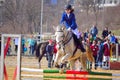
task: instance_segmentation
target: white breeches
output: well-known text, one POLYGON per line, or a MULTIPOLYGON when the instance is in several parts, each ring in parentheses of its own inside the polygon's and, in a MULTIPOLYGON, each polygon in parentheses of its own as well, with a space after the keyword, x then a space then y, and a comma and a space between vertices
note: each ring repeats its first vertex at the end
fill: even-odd
POLYGON ((77 27, 74 31, 73 29, 72 31, 77 37, 79 39, 81 34, 79 30, 78 29, 77 27))

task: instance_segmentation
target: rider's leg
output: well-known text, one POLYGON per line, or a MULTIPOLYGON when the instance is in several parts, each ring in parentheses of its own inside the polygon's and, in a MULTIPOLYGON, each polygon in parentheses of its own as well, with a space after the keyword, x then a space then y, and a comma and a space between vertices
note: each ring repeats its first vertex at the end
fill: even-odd
POLYGON ((77 28, 74 30, 71 31, 76 35, 79 40, 81 33, 77 28))
POLYGON ((74 30, 71 31, 76 35, 79 40, 79 47, 83 53, 84 52, 86 51, 82 43, 81 33, 77 28, 74 30))

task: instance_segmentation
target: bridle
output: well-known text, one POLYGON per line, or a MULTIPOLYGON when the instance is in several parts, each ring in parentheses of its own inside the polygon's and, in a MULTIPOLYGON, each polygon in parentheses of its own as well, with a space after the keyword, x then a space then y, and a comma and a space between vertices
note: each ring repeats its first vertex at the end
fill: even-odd
POLYGON ((62 33, 64 34, 62 36, 58 36, 62 38, 63 39, 58 42, 57 41, 57 45, 59 45, 59 49, 61 49, 61 47, 64 51, 65 53, 65 45, 69 43, 69 42, 72 38, 72 32, 68 31, 67 32, 65 36, 64 30, 62 30, 62 29, 55 32, 63 34, 62 33))

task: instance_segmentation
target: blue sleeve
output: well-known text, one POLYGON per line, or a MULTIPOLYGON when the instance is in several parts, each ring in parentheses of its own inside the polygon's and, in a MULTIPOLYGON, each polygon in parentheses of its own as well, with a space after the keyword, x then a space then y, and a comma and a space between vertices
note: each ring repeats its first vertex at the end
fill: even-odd
POLYGON ((65 20, 65 16, 63 12, 60 22, 60 24, 63 24, 65 20))
POLYGON ((70 26, 73 30, 74 29, 76 25, 77 28, 75 16, 73 13, 72 21, 72 25, 70 26))
POLYGON ((63 12, 60 22, 61 25, 64 25, 67 29, 71 26, 69 26, 67 22, 66 24, 65 13, 65 12, 63 12))

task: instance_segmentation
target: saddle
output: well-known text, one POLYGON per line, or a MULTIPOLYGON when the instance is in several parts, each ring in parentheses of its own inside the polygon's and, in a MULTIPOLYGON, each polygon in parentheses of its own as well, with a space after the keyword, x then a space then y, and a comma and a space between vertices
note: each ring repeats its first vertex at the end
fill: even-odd
POLYGON ((80 48, 81 52, 86 52, 86 49, 85 51, 83 44, 82 45, 82 40, 81 36, 79 40, 75 34, 72 34, 76 48, 73 54, 74 55, 78 48, 79 50, 80 48))

